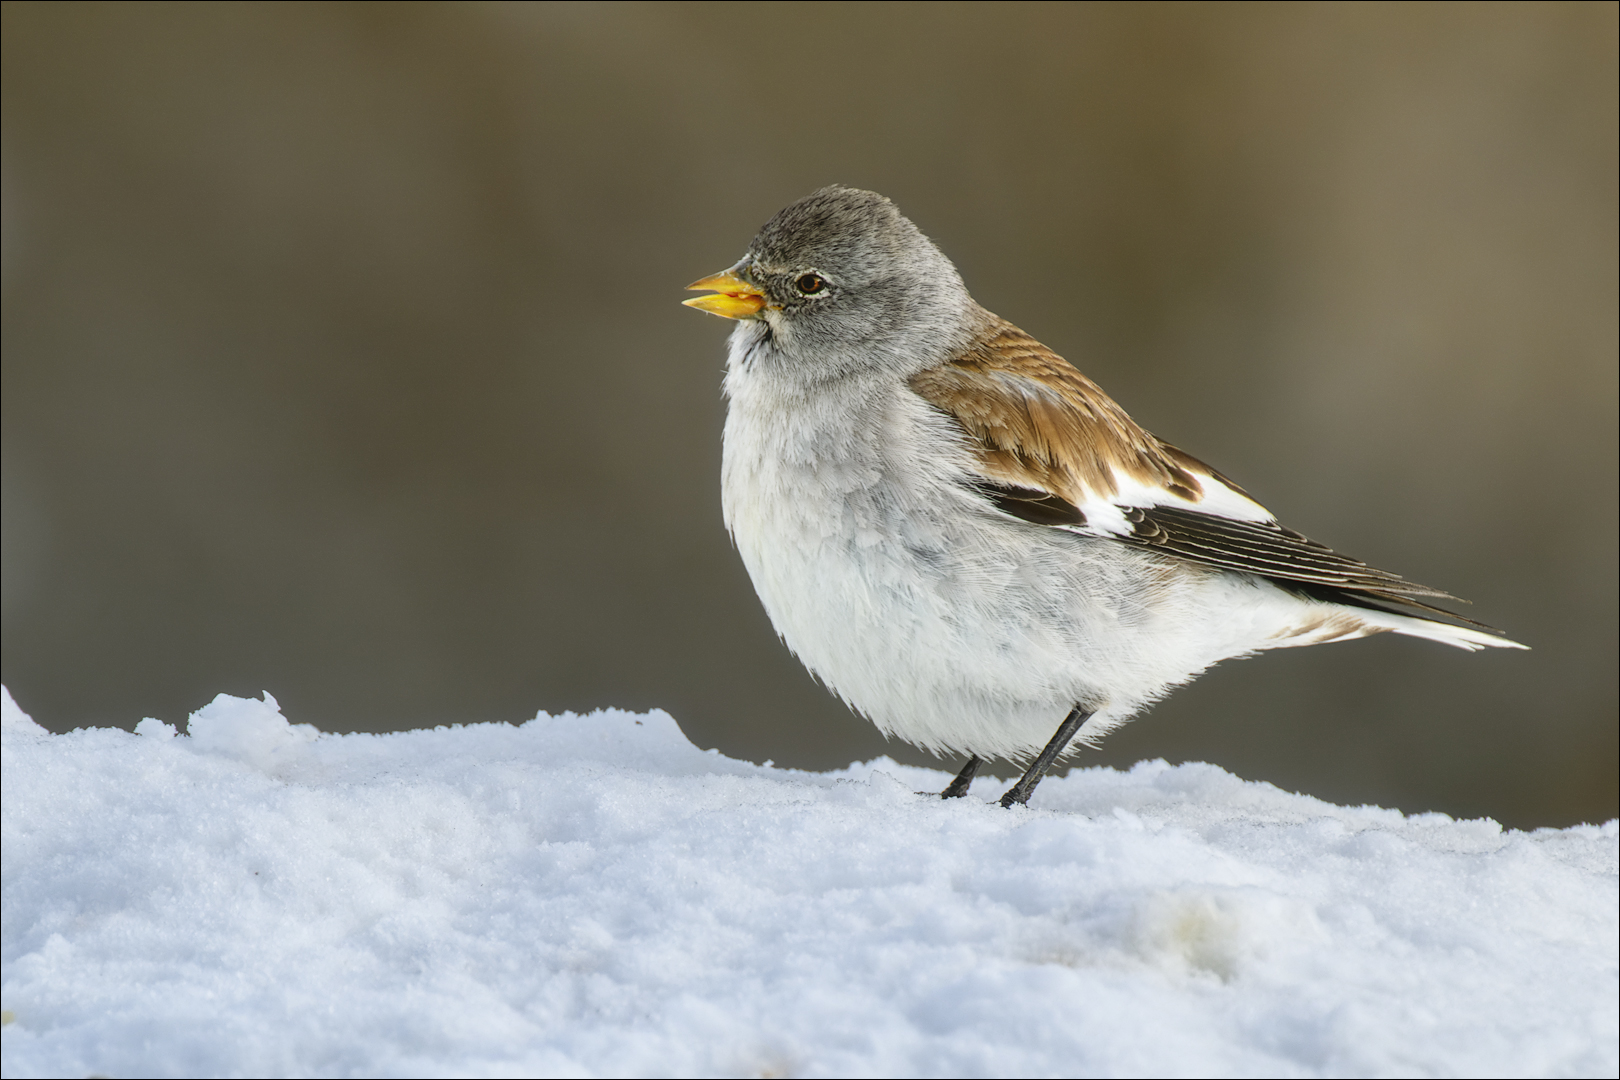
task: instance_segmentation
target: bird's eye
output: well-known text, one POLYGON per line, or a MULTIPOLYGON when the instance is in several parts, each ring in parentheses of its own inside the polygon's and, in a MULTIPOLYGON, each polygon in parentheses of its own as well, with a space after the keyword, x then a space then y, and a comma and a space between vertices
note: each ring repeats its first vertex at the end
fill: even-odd
POLYGON ((821 292, 827 287, 824 279, 815 273, 805 273, 796 279, 795 286, 803 295, 813 295, 821 292))

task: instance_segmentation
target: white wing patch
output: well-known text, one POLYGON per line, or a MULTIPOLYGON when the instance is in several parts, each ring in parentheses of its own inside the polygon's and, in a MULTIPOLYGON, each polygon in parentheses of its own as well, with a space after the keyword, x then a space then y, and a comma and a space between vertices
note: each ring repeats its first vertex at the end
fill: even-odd
POLYGON ((1203 473, 1196 474, 1203 491, 1202 498, 1195 500, 1186 498, 1159 485, 1147 484, 1114 468, 1112 473, 1116 494, 1109 499, 1088 492, 1088 498, 1078 507, 1085 516, 1086 525, 1073 530, 1100 536, 1128 537, 1133 534, 1133 525, 1125 516, 1125 510, 1170 506, 1240 521, 1274 523, 1275 517, 1258 503, 1214 477, 1203 473))

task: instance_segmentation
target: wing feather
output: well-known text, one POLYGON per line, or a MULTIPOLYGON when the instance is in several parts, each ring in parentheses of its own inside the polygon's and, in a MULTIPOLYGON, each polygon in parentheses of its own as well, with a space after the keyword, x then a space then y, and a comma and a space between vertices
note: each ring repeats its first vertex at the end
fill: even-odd
POLYGON ((1114 540, 1203 565, 1258 575, 1320 598, 1373 606, 1369 601, 1392 602, 1470 622, 1416 598, 1459 599, 1336 552, 1280 524, 1238 486, 1213 469, 1142 429, 1104 392, 1056 354, 1014 326, 987 314, 987 326, 976 344, 961 357, 912 377, 912 390, 957 422, 978 454, 976 488, 999 510, 1031 523, 1114 540))

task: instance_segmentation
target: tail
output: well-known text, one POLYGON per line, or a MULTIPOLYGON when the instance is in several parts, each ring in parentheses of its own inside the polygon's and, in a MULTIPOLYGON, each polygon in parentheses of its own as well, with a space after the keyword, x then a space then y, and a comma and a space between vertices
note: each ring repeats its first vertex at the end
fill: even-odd
POLYGON ((1491 648, 1528 649, 1525 645, 1507 638, 1493 628, 1479 624, 1461 626, 1425 617, 1395 612, 1367 603, 1330 602, 1311 604, 1306 610, 1292 609, 1285 624, 1258 648, 1265 649, 1294 647, 1353 639, 1388 632, 1423 638, 1470 651, 1491 648))
POLYGON ((1491 648, 1527 649, 1529 647, 1488 629, 1477 629, 1449 624, 1425 618, 1384 611, 1380 609, 1358 607, 1353 609, 1356 617, 1369 625, 1369 633, 1384 630, 1434 641, 1470 651, 1491 648))
MULTIPOLYGON (((1348 639, 1387 632, 1422 638, 1470 651, 1491 648, 1529 649, 1527 645, 1511 640, 1492 627, 1409 596, 1388 594, 1369 595, 1367 591, 1271 579, 1271 583, 1289 594, 1321 604, 1316 611, 1333 613, 1278 635, 1277 646, 1285 647, 1348 639), (1422 615, 1393 610, 1384 605, 1396 603, 1468 624, 1459 625, 1422 615)), ((1417 587, 1429 595, 1458 599, 1425 587, 1417 587)))

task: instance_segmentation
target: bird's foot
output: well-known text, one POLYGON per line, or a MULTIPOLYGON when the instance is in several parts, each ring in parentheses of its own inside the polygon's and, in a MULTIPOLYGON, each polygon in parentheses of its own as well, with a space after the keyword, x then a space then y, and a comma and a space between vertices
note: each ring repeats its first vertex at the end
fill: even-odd
POLYGON ((959 798, 967 795, 973 779, 978 769, 983 764, 982 759, 975 755, 970 757, 959 773, 945 789, 939 793, 939 798, 944 799, 959 798))
POLYGON ((1004 808, 1025 804, 1049 768, 1092 713, 1076 706, 1067 716, 1053 737, 1023 775, 999 800, 999 804, 1004 808))

